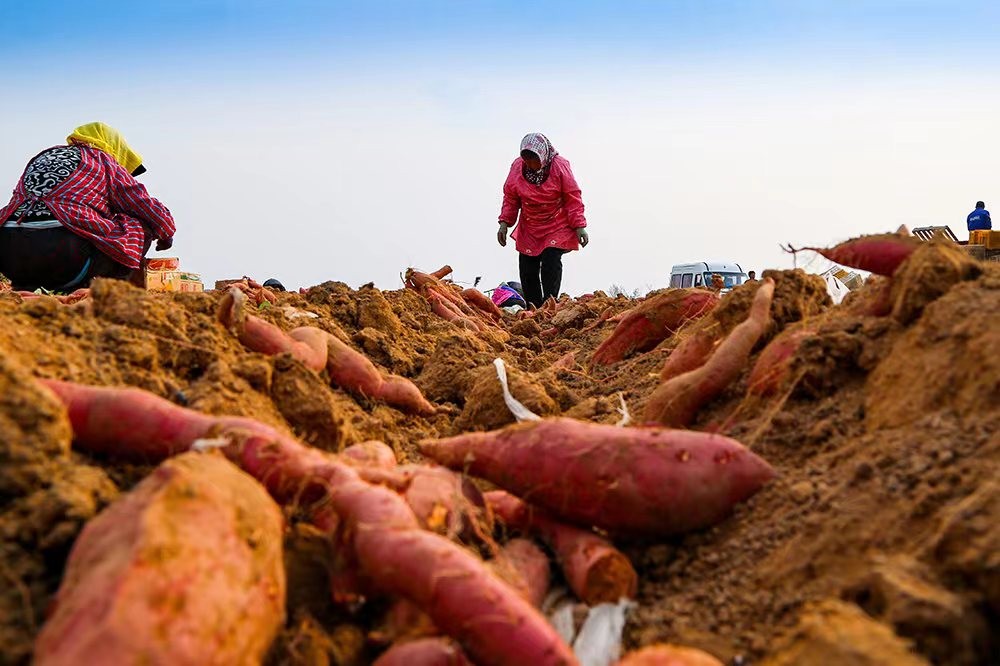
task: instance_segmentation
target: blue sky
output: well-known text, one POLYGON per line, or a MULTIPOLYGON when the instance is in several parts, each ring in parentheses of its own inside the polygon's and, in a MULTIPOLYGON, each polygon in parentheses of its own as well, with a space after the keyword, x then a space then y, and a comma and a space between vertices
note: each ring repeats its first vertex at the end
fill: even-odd
POLYGON ((178 217, 177 253, 185 267, 213 279, 232 276, 279 277, 296 287, 332 278, 393 288, 407 264, 431 268, 450 262, 462 279, 482 274, 487 285, 516 276, 516 255, 493 241, 500 186, 523 133, 543 130, 571 162, 584 191, 593 244, 566 260, 565 288, 577 293, 618 283, 631 290, 660 286, 673 263, 712 258, 738 261, 753 268, 789 265, 777 243, 816 244, 906 224, 949 223, 957 232, 974 199, 997 199, 995 110, 1000 102, 1000 3, 922 1, 453 2, 149 1, 1 3, 0 63, 8 93, 4 119, 16 128, 0 142, 0 185, 11 188, 29 156, 61 140, 77 124, 100 118, 118 127, 144 156, 151 171, 141 179, 178 217))

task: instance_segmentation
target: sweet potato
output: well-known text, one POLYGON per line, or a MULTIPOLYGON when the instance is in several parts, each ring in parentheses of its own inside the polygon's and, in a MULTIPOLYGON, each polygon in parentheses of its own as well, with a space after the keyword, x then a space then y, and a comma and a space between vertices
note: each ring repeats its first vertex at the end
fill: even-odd
POLYGON ((643 648, 625 655, 621 660, 617 662, 616 666, 723 666, 723 663, 714 657, 698 649, 668 644, 660 644, 643 648))
POLYGON ((751 371, 747 381, 748 392, 754 395, 767 396, 778 392, 789 379, 789 372, 795 356, 803 341, 816 335, 817 325, 810 323, 785 329, 768 344, 761 352, 751 371))
POLYGON ((114 455, 141 462, 158 462, 172 455, 189 450, 193 441, 207 436, 216 420, 212 417, 177 405, 140 389, 94 387, 56 380, 39 380, 42 384, 52 391, 66 407, 76 440, 92 453, 114 455))
POLYGON ((515 591, 489 571, 481 560, 443 537, 421 529, 406 502, 393 491, 363 482, 351 468, 333 461, 317 464, 307 448, 291 440, 271 441, 252 434, 243 441, 226 448, 227 454, 236 458, 244 468, 259 479, 277 496, 284 496, 297 484, 300 489, 296 494, 311 495, 310 487, 321 486, 326 492, 326 498, 350 531, 355 554, 365 574, 385 591, 408 599, 421 608, 444 633, 458 640, 478 664, 576 664, 571 651, 537 611, 515 591))
POLYGON ((351 348, 333 335, 327 334, 328 354, 327 369, 331 379, 334 383, 350 391, 381 400, 406 412, 424 415, 432 415, 436 413, 436 407, 427 401, 419 390, 410 380, 396 375, 380 373, 367 357, 351 348))
POLYGON ((766 277, 755 293, 748 318, 733 329, 729 334, 715 349, 711 356, 701 367, 661 383, 648 400, 645 410, 645 421, 656 422, 668 427, 684 427, 691 423, 701 407, 716 397, 732 383, 742 372, 754 347, 770 324, 770 311, 774 290, 774 281, 766 277))
POLYGON ((35 659, 36 664, 186 664, 259 663, 284 620, 285 574, 282 556, 282 517, 279 509, 256 482, 220 456, 184 455, 162 463, 151 475, 88 523, 73 546, 52 614, 36 640, 35 659))
POLYGON ((560 418, 521 423, 488 433, 468 433, 454 437, 420 442, 422 453, 442 464, 486 479, 565 520, 585 527, 596 526, 618 534, 636 536, 662 536, 706 527, 720 521, 735 503, 748 498, 774 475, 769 465, 733 439, 711 434, 655 428, 624 428, 560 418))
POLYGON ((467 288, 461 292, 461 295, 466 302, 479 310, 494 321, 498 321, 502 318, 502 314, 499 308, 494 304, 490 298, 477 289, 473 288, 467 288))
MULTIPOLYGON (((317 338, 317 334, 308 333, 303 336, 300 332, 299 337, 286 333, 276 326, 257 317, 246 313, 247 296, 243 291, 233 286, 223 295, 218 307, 217 318, 223 326, 234 331, 242 344, 252 350, 269 355, 289 353, 308 367, 318 372, 327 365, 327 347, 317 338)), ((311 329, 323 334, 319 329, 311 329)))
POLYGON ((616 603, 623 598, 634 598, 636 594, 638 577, 628 558, 605 539, 588 530, 564 524, 553 519, 543 511, 530 506, 505 491, 489 491, 485 498, 498 518, 509 527, 535 534, 552 549, 569 586, 576 596, 589 605, 604 603, 616 603))
POLYGON ((711 355, 718 341, 718 330, 716 326, 712 328, 695 331, 689 336, 683 339, 668 356, 660 373, 661 382, 701 367, 711 355))
POLYGON ((395 452, 391 447, 381 441, 373 440, 368 440, 346 447, 337 455, 345 462, 353 466, 366 467, 372 467, 382 469, 391 469, 396 467, 397 463, 395 452))
POLYGON ((444 467, 428 465, 406 465, 387 470, 370 468, 360 469, 358 473, 366 482, 379 484, 392 489, 404 497, 423 528, 468 543, 478 543, 493 530, 493 516, 480 490, 467 478, 444 467))
POLYGON ((600 345, 591 358, 591 365, 608 365, 621 361, 636 352, 650 351, 687 321, 703 316, 712 310, 718 303, 718 296, 711 292, 699 289, 673 289, 648 298, 627 312, 610 336, 600 345))
POLYGON ((846 241, 830 248, 806 247, 798 249, 787 248, 794 253, 803 250, 811 250, 840 265, 867 271, 879 275, 891 277, 902 263, 924 243, 913 237, 893 233, 863 236, 846 241))
POLYGON ((443 279, 452 273, 454 271, 450 265, 444 265, 443 267, 429 274, 430 275, 438 279, 443 279))
POLYGON ((471 662, 467 659, 461 649, 451 641, 441 638, 425 638, 417 640, 398 644, 393 646, 373 662, 373 666, 473 666, 471 662))
POLYGON ((505 543, 496 559, 490 563, 501 578, 514 580, 509 580, 534 606, 541 607, 550 587, 550 566, 548 558, 540 548, 528 539, 516 538, 505 543))

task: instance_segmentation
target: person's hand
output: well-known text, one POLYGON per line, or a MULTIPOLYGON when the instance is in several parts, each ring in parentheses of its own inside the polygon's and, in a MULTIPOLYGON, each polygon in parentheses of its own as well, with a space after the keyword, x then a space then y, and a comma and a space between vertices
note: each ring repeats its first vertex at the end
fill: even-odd
POLYGON ((579 242, 582 247, 586 247, 589 242, 589 236, 585 228, 578 228, 576 231, 579 242))
POLYGON ((499 228, 497 234, 497 239, 500 246, 505 247, 507 242, 507 237, 508 225, 504 222, 499 222, 499 228))
POLYGON ((156 251, 162 251, 167 250, 171 248, 173 243, 172 237, 167 239, 158 239, 155 247, 156 251))

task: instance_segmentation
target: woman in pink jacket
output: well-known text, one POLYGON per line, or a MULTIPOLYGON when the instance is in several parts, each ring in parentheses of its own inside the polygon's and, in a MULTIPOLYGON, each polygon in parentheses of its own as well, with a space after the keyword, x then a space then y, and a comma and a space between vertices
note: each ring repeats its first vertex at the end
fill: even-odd
POLYGON ((522 139, 520 156, 514 160, 503 188, 503 202, 499 218, 498 243, 506 247, 508 228, 515 227, 512 234, 519 254, 519 272, 525 298, 530 305, 538 308, 549 298, 558 298, 562 274, 562 254, 588 244, 589 240, 580 189, 574 177, 568 161, 557 153, 547 138, 542 133, 530 133, 522 139))

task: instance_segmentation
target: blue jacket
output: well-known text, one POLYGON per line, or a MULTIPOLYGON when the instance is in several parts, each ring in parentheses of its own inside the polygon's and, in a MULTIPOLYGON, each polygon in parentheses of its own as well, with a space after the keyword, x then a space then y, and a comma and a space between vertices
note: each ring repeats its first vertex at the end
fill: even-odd
POLYGON ((981 230, 991 230, 992 226, 989 212, 983 208, 978 208, 968 215, 967 219, 968 231, 981 230))

